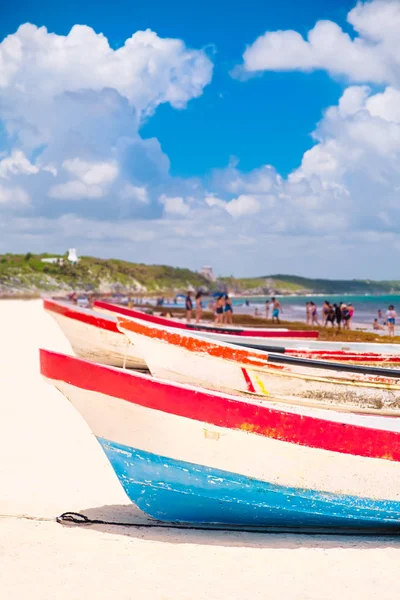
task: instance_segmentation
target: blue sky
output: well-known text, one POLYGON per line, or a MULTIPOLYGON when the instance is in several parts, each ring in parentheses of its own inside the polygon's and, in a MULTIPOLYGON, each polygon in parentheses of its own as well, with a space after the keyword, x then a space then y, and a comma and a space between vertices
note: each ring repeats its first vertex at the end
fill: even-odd
POLYGON ((310 135, 324 108, 337 102, 344 85, 330 79, 325 73, 301 74, 266 73, 244 85, 229 75, 247 45, 268 29, 293 29, 305 33, 320 19, 331 19, 345 26, 345 16, 355 2, 331 0, 279 1, 251 0, 245 3, 233 3, 227 0, 204 1, 195 6, 182 0, 143 2, 120 1, 99 3, 92 1, 73 1, 62 5, 47 0, 39 3, 17 0, 8 11, 0 25, 0 37, 15 32, 21 23, 28 22, 46 26, 47 30, 66 35, 75 23, 90 25, 97 32, 103 32, 114 48, 121 46, 134 30, 150 28, 160 36, 183 39, 187 45, 196 48, 207 47, 216 64, 212 83, 206 88, 202 97, 190 103, 185 111, 176 111, 168 105, 161 106, 154 117, 145 124, 142 130, 144 137, 157 137, 171 161, 171 173, 178 176, 204 175, 211 169, 224 167, 232 156, 238 157, 242 170, 248 171, 267 163, 274 164, 280 173, 286 174, 299 165, 303 153, 313 144, 310 135))
POLYGON ((202 263, 212 263, 218 272, 252 275, 279 271, 319 276, 392 277, 392 270, 385 261, 388 252, 399 252, 397 190, 399 125, 396 110, 398 89, 400 22, 399 3, 387 0, 359 3, 343 1, 294 1, 203 2, 193 6, 183 1, 140 3, 122 1, 104 2, 34 3, 16 0, 0 22, 0 81, 6 81, 0 92, 0 209, 13 227, 4 230, 0 251, 57 251, 74 244, 80 252, 200 268, 202 263), (104 35, 111 50, 105 49, 99 34, 104 35), (321 262, 321 248, 331 248, 321 262), (144 40, 140 31, 151 30, 144 40))

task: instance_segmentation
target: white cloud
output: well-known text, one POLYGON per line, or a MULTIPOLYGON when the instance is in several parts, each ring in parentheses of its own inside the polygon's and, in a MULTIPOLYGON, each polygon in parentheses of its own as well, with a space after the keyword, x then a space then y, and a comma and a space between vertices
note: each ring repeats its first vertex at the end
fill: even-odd
POLYGON ((29 205, 30 201, 29 195, 25 191, 25 190, 19 187, 6 187, 0 184, 0 205, 8 205, 12 208, 19 208, 20 206, 24 206, 29 205))
POLYGON ((75 158, 64 161, 62 165, 64 169, 76 176, 85 184, 88 186, 101 185, 110 183, 115 180, 119 173, 118 165, 114 162, 101 162, 97 163, 84 161, 79 158, 75 158))
POLYGON ((160 196, 160 201, 164 206, 164 210, 166 215, 174 215, 185 216, 189 214, 190 208, 183 198, 178 196, 174 197, 169 197, 164 194, 160 196))
POLYGON ((259 200, 256 197, 248 195, 241 195, 231 200, 226 205, 226 211, 231 215, 236 218, 244 216, 251 215, 255 214, 259 212, 261 208, 259 200))
POLYGON ((141 187, 135 186, 127 182, 122 188, 120 193, 120 197, 125 200, 133 200, 139 202, 143 204, 149 204, 149 197, 147 189, 145 187, 141 187))
POLYGON ((26 174, 26 175, 38 173, 39 169, 29 161, 23 152, 19 150, 14 150, 10 156, 8 156, 0 161, 0 177, 7 179, 12 175, 21 174, 26 174))
MULTIPOLYGON (((161 210, 158 200, 161 186, 166 190, 170 181, 169 162, 156 139, 141 139, 139 126, 163 103, 169 103, 176 108, 183 109, 189 100, 200 96, 212 77, 213 64, 204 51, 187 48, 182 40, 159 37, 151 30, 135 32, 121 48, 114 50, 102 34, 96 34, 90 27, 77 25, 65 36, 49 33, 46 28, 26 24, 0 42, 0 120, 8 137, 9 156, 0 159, 0 178, 8 178, 11 187, 21 186, 32 199, 30 210, 38 216, 61 216, 68 210, 99 218, 129 218, 133 215, 149 218, 157 216, 161 210), (92 200, 83 207, 79 201, 92 200)), ((175 192, 169 196, 180 196, 175 192)))
POLYGON ((162 103, 167 102, 178 109, 184 107, 189 100, 202 94, 204 86, 210 82, 212 74, 212 63, 203 51, 187 49, 181 40, 161 38, 151 30, 138 31, 120 48, 113 50, 105 36, 84 25, 75 25, 66 37, 47 32, 47 28, 26 24, 19 27, 16 33, 7 37, 0 45, 0 85, 10 96, 23 94, 36 95, 42 99, 53 98, 68 91, 77 92, 83 88, 99 92, 107 88, 114 89, 141 113, 149 113, 162 103))
POLYGON ((344 76, 353 82, 368 82, 382 84, 400 84, 400 3, 396 0, 374 0, 370 2, 359 2, 355 8, 349 12, 347 19, 358 35, 353 39, 332 21, 318 21, 313 29, 309 31, 306 40, 296 31, 268 31, 247 48, 243 55, 243 69, 248 72, 271 70, 296 70, 309 71, 322 68, 335 76, 344 76))
POLYGON ((56 185, 50 188, 48 193, 49 197, 62 200, 97 199, 103 197, 104 191, 102 187, 98 185, 87 185, 83 182, 78 180, 73 180, 65 183, 56 185))

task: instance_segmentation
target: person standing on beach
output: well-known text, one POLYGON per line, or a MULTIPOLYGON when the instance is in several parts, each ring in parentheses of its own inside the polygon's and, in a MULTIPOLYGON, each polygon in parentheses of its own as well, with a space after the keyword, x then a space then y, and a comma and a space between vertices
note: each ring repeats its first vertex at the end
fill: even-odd
POLYGON ((186 319, 188 323, 191 321, 192 315, 193 306, 192 297, 192 292, 189 290, 185 299, 186 319))
POLYGON ((323 319, 323 323, 324 327, 326 327, 330 310, 330 306, 329 302, 325 300, 323 304, 322 311, 323 319))
POLYGON ((201 303, 202 292, 200 291, 198 291, 195 298, 196 308, 196 323, 199 323, 201 318, 202 310, 202 301, 201 303))
POLYGON ((219 296, 216 302, 215 314, 215 318, 214 322, 217 324, 218 323, 222 323, 223 321, 224 304, 224 300, 223 295, 219 296))
POLYGON ((317 307, 315 303, 313 302, 311 302, 311 325, 314 326, 314 325, 319 326, 318 318, 317 307))
POLYGON ((329 310, 325 324, 326 327, 329 322, 334 328, 335 319, 336 317, 334 305, 332 306, 329 302, 329 310))
POLYGON ((231 324, 232 324, 232 318, 233 312, 232 303, 228 295, 225 295, 224 316, 224 323, 231 324))
POLYGON ((306 302, 306 323, 307 325, 311 325, 311 302, 306 302))
POLYGON ((273 296, 271 300, 272 304, 272 310, 273 308, 272 314, 272 322, 277 321, 275 322, 280 323, 279 314, 280 316, 280 311, 284 312, 283 311, 282 307, 279 301, 274 297, 273 296))
POLYGON ((391 338, 392 337, 394 336, 395 328, 395 322, 397 315, 393 305, 390 305, 385 315, 386 322, 388 327, 388 334, 391 338))
POLYGON ((269 318, 270 306, 270 302, 268 299, 265 303, 265 312, 266 320, 270 319, 269 318))
POLYGON ((350 303, 349 302, 348 309, 350 314, 350 318, 348 322, 348 328, 351 329, 352 327, 353 318, 355 311, 355 310, 354 306, 350 303))
POLYGON ((338 304, 340 305, 334 304, 335 310, 336 320, 338 327, 339 331, 341 329, 342 315, 342 303, 338 304))
POLYGON ((351 318, 349 309, 346 304, 342 304, 342 314, 343 328, 349 330, 349 324, 350 318, 351 318))

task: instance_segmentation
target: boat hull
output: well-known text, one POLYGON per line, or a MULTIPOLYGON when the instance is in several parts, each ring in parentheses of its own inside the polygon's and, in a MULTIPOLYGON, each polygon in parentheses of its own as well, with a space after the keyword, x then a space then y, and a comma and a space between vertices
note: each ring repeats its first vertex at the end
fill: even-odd
POLYGON ((117 328, 115 320, 93 316, 89 311, 81 310, 54 302, 45 300, 44 305, 46 312, 54 318, 68 340, 75 354, 81 358, 107 365, 135 369, 148 370, 145 362, 133 345, 128 343, 126 339, 117 328))
POLYGON ((393 370, 393 376, 373 376, 361 373, 348 373, 341 364, 329 364, 322 361, 315 367, 305 360, 293 365, 275 364, 265 353, 246 350, 232 345, 212 342, 188 333, 162 329, 158 326, 148 324, 135 319, 127 321, 119 320, 119 327, 137 347, 153 375, 160 378, 192 384, 229 393, 254 394, 287 402, 298 402, 308 404, 345 407, 356 410, 400 410, 400 374, 393 370))
POLYGON ((96 301, 93 306, 97 309, 114 314, 131 318, 138 318, 153 324, 177 329, 185 331, 190 331, 205 335, 211 339, 227 338, 232 343, 248 340, 252 340, 258 343, 265 343, 265 338, 272 344, 271 340, 284 339, 288 339, 315 340, 319 337, 319 332, 310 330, 302 331, 292 330, 277 328, 252 328, 222 325, 212 325, 189 323, 168 318, 149 314, 132 309, 100 301, 96 301))
POLYGON ((265 528, 326 527, 336 529, 375 529, 381 527, 399 528, 400 510, 400 423, 398 419, 329 413, 325 411, 295 410, 289 406, 282 410, 272 403, 264 405, 157 380, 133 372, 116 370, 43 351, 41 355, 41 371, 72 403, 89 425, 104 451, 130 500, 151 518, 167 522, 265 528))

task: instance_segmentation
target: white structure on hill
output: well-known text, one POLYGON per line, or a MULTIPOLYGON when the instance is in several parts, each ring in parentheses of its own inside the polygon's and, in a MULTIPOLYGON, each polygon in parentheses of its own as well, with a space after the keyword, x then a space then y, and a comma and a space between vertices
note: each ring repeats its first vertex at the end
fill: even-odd
POLYGON ((54 257, 50 257, 48 258, 41 258, 41 262, 45 263, 56 264, 62 264, 63 260, 62 258, 54 257))
POLYGON ((79 259, 78 260, 76 249, 74 248, 70 248, 68 252, 68 260, 73 263, 77 263, 79 259))
POLYGON ((211 266, 203 266, 200 271, 200 274, 207 279, 212 282, 216 281, 216 278, 213 272, 213 270, 211 266))
MULTIPOLYGON (((61 265, 64 264, 64 258, 56 257, 51 257, 47 258, 42 258, 40 261, 44 263, 57 264, 61 265)), ((74 264, 78 262, 79 258, 77 257, 77 253, 75 248, 72 248, 68 250, 68 255, 67 260, 74 264)))

